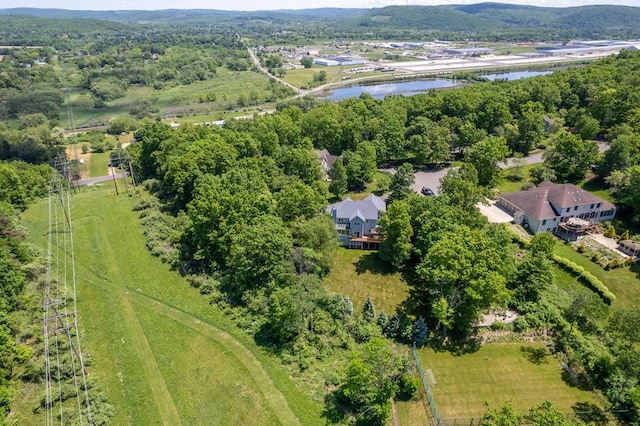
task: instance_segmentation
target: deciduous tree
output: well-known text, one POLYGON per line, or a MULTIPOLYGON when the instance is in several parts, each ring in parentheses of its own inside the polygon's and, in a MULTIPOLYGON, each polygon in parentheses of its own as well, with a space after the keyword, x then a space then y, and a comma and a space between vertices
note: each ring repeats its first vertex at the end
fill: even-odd
POLYGON ((381 240, 379 255, 382 259, 390 263, 396 267, 400 267, 405 262, 409 259, 413 247, 411 242, 411 238, 413 234, 409 212, 409 207, 407 203, 403 201, 396 201, 388 206, 386 214, 380 219, 378 227, 381 240))

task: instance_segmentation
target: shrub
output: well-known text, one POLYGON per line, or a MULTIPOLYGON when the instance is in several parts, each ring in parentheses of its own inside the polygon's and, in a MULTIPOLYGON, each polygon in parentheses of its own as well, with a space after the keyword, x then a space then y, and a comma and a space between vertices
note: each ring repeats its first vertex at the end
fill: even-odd
POLYGON ((604 233, 604 236, 610 238, 615 238, 616 236, 616 234, 614 226, 610 225, 606 230, 604 233))
POLYGON ((587 250, 585 246, 581 245, 578 245, 576 249, 578 253, 585 254, 587 250))
POLYGON ((599 279, 589 272, 584 270, 584 268, 565 258, 554 254, 552 257, 553 261, 560 265, 562 267, 569 270, 573 275, 577 276, 582 283, 586 285, 601 296, 605 302, 609 304, 617 298, 599 279))
POLYGON ((516 319, 513 323, 514 330, 517 332, 523 332, 529 329, 530 325, 526 317, 527 316, 521 316, 517 318, 516 319))

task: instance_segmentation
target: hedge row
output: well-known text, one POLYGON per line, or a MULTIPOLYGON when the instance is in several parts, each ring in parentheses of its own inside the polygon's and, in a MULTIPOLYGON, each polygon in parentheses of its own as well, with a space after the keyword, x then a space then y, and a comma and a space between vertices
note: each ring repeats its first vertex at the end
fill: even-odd
POLYGON ((577 276, 582 283, 586 285, 601 296, 606 303, 611 304, 617 297, 595 276, 576 263, 565 258, 554 254, 552 258, 557 264, 566 269, 570 270, 570 272, 577 276))

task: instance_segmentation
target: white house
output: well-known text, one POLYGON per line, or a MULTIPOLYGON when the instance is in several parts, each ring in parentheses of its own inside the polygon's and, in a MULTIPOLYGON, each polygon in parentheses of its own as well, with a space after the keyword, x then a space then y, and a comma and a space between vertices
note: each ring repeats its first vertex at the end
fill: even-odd
POLYGON ((538 186, 529 190, 502 194, 499 199, 497 205, 512 214, 516 223, 520 223, 527 226, 534 233, 549 231, 571 238, 587 231, 599 222, 613 219, 616 212, 616 206, 572 184, 556 184, 547 180, 538 186))
POLYGON ((336 160, 340 159, 341 161, 343 158, 343 156, 338 156, 332 155, 325 149, 321 150, 317 150, 316 153, 320 160, 325 176, 325 180, 329 180, 328 175, 329 172, 336 160))
POLYGON ((328 206, 326 210, 331 216, 334 221, 340 243, 344 246, 349 248, 368 249, 377 249, 379 245, 379 241, 376 229, 378 221, 386 211, 386 203, 381 199, 374 195, 370 195, 364 199, 355 201, 348 198, 342 201, 328 206))

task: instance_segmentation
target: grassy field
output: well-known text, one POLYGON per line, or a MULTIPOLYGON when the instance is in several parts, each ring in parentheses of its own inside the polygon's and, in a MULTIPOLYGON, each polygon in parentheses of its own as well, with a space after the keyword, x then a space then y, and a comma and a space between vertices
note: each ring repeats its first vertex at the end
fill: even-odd
POLYGON ((433 393, 440 416, 448 418, 479 417, 485 412, 487 403, 492 407, 498 407, 509 400, 517 410, 526 411, 531 407, 546 400, 550 400, 559 411, 568 413, 572 412, 572 406, 579 402, 596 403, 592 394, 568 385, 562 379, 562 369, 558 361, 549 354, 541 359, 532 356, 532 350, 545 348, 542 344, 489 344, 482 346, 477 352, 456 356, 448 352, 436 352, 431 349, 421 349, 420 354, 424 368, 432 370, 437 383, 433 388, 433 393))
POLYGON ((616 295, 616 300, 611 304, 615 308, 631 308, 640 304, 640 287, 639 272, 636 266, 631 269, 628 267, 607 271, 591 261, 581 254, 576 252, 573 248, 564 244, 558 243, 555 248, 555 253, 572 261, 583 267, 599 279, 616 295))
MULTIPOLYGON (((126 115, 133 104, 140 100, 149 100, 161 116, 212 114, 217 111, 222 111, 229 107, 235 110, 236 101, 241 94, 248 95, 253 91, 257 94, 261 103, 268 93, 268 78, 262 74, 250 71, 240 72, 233 72, 223 67, 219 67, 214 78, 206 81, 198 81, 188 85, 180 85, 159 90, 148 87, 133 86, 128 89, 125 96, 108 102, 101 108, 94 108, 94 100, 90 92, 86 89, 71 89, 70 96, 75 126, 82 126, 102 124, 108 123, 110 119, 120 115, 126 115), (211 92, 216 94, 216 102, 199 103, 199 96, 211 92)), ((60 122, 67 127, 68 119, 66 107, 60 109, 60 122)))
MULTIPOLYGON (((531 165, 527 165, 523 166, 523 179, 518 181, 510 180, 504 177, 501 182, 498 186, 499 193, 506 193, 520 191, 525 183, 530 177, 530 171, 535 167, 540 165, 538 164, 531 165)), ((510 171, 508 168, 505 172, 507 175, 510 171)))
POLYGON ((292 84, 297 87, 307 86, 311 81, 312 83, 314 74, 315 74, 321 71, 326 71, 326 83, 332 83, 340 80, 344 76, 350 75, 343 72, 345 70, 356 67, 357 66, 346 66, 342 67, 338 66, 326 66, 314 65, 310 68, 304 69, 287 70, 284 80, 292 84))
MULTIPOLYGON (((146 250, 142 230, 132 209, 135 199, 122 196, 116 197, 113 190, 106 186, 82 192, 73 197, 72 213, 76 254, 76 270, 78 286, 78 314, 84 339, 85 355, 91 359, 90 373, 102 386, 116 412, 111 424, 157 425, 202 424, 320 424, 320 407, 301 391, 274 359, 270 358, 248 337, 233 326, 195 290, 190 288, 182 278, 146 250)), ((47 200, 42 200, 24 213, 24 221, 31 231, 30 241, 45 248, 47 232, 47 200)))
POLYGON ((396 307, 405 300, 408 294, 408 287, 399 273, 393 271, 391 267, 379 260, 376 251, 352 250, 341 248, 335 252, 332 269, 324 281, 325 288, 343 295, 348 295, 353 302, 355 311, 361 309, 367 297, 371 297, 378 313, 382 310, 389 314, 395 311, 396 307))

